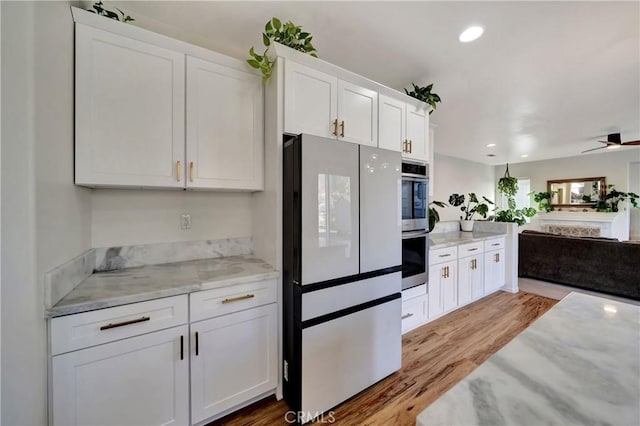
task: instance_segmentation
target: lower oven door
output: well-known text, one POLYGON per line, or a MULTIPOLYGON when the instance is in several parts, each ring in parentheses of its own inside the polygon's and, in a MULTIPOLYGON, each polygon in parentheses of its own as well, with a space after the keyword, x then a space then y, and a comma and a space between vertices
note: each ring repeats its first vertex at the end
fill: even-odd
POLYGON ((420 232, 403 233, 402 248, 402 289, 404 290, 428 282, 428 234, 423 231, 420 232))

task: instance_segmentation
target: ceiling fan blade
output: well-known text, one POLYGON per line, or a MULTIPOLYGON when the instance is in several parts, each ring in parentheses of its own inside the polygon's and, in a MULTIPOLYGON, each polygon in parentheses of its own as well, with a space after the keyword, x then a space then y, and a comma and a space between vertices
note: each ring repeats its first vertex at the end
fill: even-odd
POLYGON ((580 153, 585 153, 593 151, 602 149, 606 149, 607 147, 605 146, 601 146, 603 147, 599 147, 583 151, 580 153))
POLYGON ((628 141, 621 144, 624 146, 629 145, 633 146, 640 145, 640 140, 637 140, 633 141, 628 141))

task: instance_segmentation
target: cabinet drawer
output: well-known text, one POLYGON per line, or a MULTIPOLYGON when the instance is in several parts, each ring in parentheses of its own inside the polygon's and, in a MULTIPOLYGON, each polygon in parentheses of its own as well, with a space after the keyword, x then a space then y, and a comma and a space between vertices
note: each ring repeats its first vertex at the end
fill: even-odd
POLYGON ((413 298, 427 294, 427 285, 426 283, 421 285, 410 288, 402 291, 402 298, 403 302, 413 298))
POLYGON ((453 260, 457 259, 457 246, 453 246, 449 247, 446 247, 438 249, 430 250, 429 257, 429 264, 432 265, 453 260))
POLYGON ((484 246, 483 241, 471 242, 473 243, 462 244, 458 246, 458 257, 460 258, 468 256, 475 255, 484 251, 484 246))
POLYGON ((130 337, 188 323, 188 302, 187 295, 176 296, 92 311, 83 313, 54 318, 51 321, 51 353, 54 355, 130 337))
POLYGON ((412 329, 426 322, 428 318, 427 312, 428 306, 427 302, 429 297, 425 294, 402 302, 402 331, 403 333, 412 329))
POLYGON ((237 284, 225 287, 197 292, 190 293, 190 306, 191 322, 198 321, 267 304, 276 302, 277 297, 276 292, 276 279, 270 279, 242 284, 237 284))
POLYGON ((486 251, 493 250, 497 250, 505 247, 505 238, 503 237, 499 237, 501 238, 497 238, 486 240, 484 242, 484 250, 486 251))

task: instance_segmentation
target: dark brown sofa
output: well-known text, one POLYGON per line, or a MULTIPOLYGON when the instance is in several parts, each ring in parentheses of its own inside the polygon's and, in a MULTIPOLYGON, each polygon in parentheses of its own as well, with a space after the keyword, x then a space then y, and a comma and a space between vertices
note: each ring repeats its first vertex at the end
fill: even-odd
POLYGON ((523 231, 519 236, 519 276, 549 281, 589 290, 640 300, 640 244, 603 238, 571 237, 532 231, 523 231))

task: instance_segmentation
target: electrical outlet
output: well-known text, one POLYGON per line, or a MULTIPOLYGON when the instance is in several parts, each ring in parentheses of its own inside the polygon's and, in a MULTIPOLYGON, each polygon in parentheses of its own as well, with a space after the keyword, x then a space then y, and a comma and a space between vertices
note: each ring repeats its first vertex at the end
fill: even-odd
POLYGON ((285 380, 288 381, 288 363, 285 359, 284 362, 283 375, 285 380))
POLYGON ((186 212, 188 213, 185 213, 181 214, 180 219, 180 226, 182 230, 184 230, 191 229, 192 223, 191 213, 186 212))

